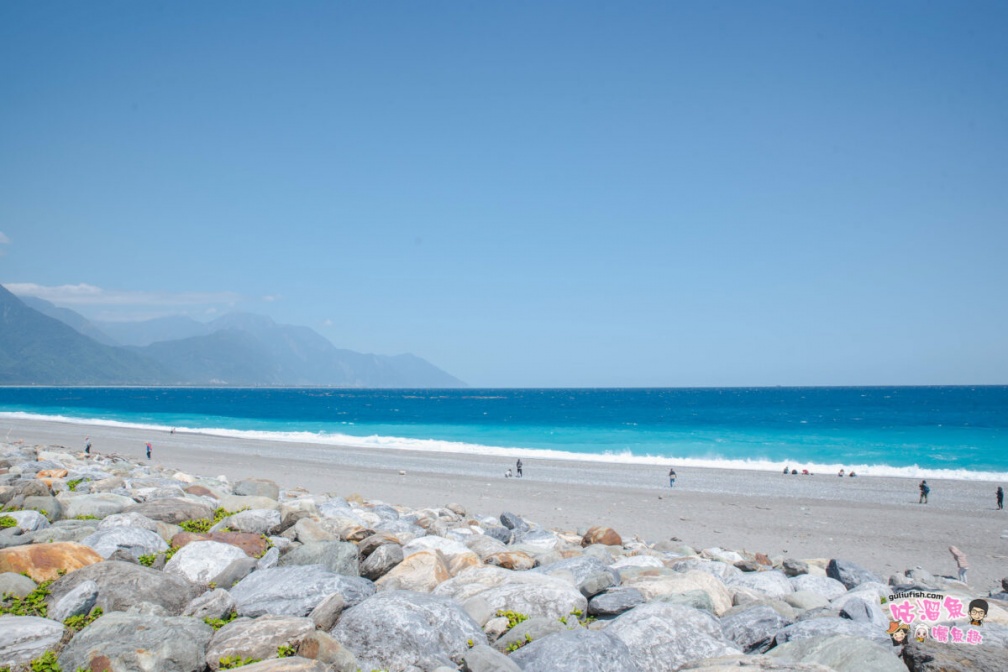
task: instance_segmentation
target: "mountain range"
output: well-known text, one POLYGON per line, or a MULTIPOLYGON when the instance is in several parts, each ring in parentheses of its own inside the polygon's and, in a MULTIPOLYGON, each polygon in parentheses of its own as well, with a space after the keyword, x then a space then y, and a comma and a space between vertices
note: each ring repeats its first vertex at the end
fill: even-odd
POLYGON ((267 316, 233 312, 206 324, 182 316, 137 322, 92 322, 76 312, 33 297, 19 298, 0 285, 0 385, 319 386, 385 388, 435 388, 464 387, 465 383, 421 358, 410 354, 391 356, 367 354, 339 348, 309 327, 277 324, 267 316))

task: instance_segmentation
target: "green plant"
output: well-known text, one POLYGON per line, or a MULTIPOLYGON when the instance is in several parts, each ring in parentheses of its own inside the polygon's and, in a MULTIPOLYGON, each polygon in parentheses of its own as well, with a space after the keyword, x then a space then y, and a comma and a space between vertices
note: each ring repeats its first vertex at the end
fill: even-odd
POLYGON ((6 516, 0 516, 0 529, 3 529, 12 527, 16 527, 18 525, 17 521, 13 517, 5 515, 6 516))
POLYGON ((246 509, 244 508, 237 511, 229 511, 223 508, 219 508, 214 511, 213 519, 204 518, 192 519, 183 521, 179 524, 182 529, 188 532, 195 533, 206 533, 215 525, 225 518, 246 509))
POLYGON ((508 629, 512 628, 516 625, 528 619, 528 615, 508 610, 498 610, 496 613, 497 616, 507 618, 508 622, 508 629))
POLYGON ((72 631, 76 632, 88 626, 100 617, 103 613, 101 607, 96 606, 88 614, 72 616, 64 620, 64 625, 72 631))
POLYGON ((260 662, 260 659, 255 659, 250 657, 244 658, 236 655, 234 656, 229 656, 219 659, 219 663, 220 669, 232 669, 258 662, 260 662))
POLYGON ((48 651, 30 662, 30 668, 32 672, 62 672, 55 651, 48 651))
POLYGON ((75 519, 80 520, 96 520, 100 519, 96 516, 91 514, 82 514, 75 517, 75 519))
POLYGON ((530 634, 526 633, 525 638, 521 640, 517 640, 509 644, 506 648, 509 653, 515 651, 519 649, 523 646, 533 641, 533 640, 530 634))
POLYGON ((138 556, 138 563, 146 567, 152 567, 156 559, 156 554, 143 554, 138 556))
POLYGON ((86 479, 81 478, 76 479, 72 479, 67 482, 67 486, 70 491, 75 491, 78 485, 86 479))
POLYGON ((8 614, 22 616, 30 616, 47 617, 47 606, 44 599, 49 595, 49 587, 52 581, 41 582, 31 593, 22 598, 6 592, 0 599, 0 614, 8 614))
POLYGON ((237 618, 237 614, 235 611, 231 611, 225 618, 221 619, 209 617, 204 617, 204 622, 208 624, 213 630, 218 630, 232 621, 237 618))
POLYGON ((296 652, 294 647, 290 645, 279 645, 277 651, 277 657, 280 658, 291 657, 295 656, 296 652))

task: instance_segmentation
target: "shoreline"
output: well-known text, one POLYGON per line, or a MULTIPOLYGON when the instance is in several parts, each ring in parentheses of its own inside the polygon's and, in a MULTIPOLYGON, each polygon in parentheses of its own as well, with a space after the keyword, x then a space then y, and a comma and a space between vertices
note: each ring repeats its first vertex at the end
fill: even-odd
POLYGON ((117 453, 142 461, 145 442, 154 442, 153 462, 193 474, 224 475, 233 481, 253 477, 273 479, 283 488, 303 487, 313 492, 328 492, 420 508, 457 502, 473 513, 496 516, 508 510, 547 527, 575 531, 599 524, 611 526, 624 536, 655 542, 675 538, 698 549, 713 547, 766 553, 770 558, 822 559, 839 558, 856 562, 875 572, 884 583, 890 574, 918 566, 938 575, 955 576, 955 566, 947 546, 958 545, 970 558, 970 588, 979 595, 1000 588, 1000 579, 1008 573, 1008 512, 995 510, 994 493, 998 481, 928 479, 932 489, 929 505, 919 504, 916 478, 865 475, 852 479, 833 475, 793 476, 764 471, 679 466, 676 488, 668 488, 667 467, 616 462, 524 459, 525 478, 504 478, 511 461, 502 456, 353 447, 163 431, 159 434, 131 427, 6 417, 0 425, 3 442, 60 446, 82 453, 84 435, 90 435, 96 453, 117 453))

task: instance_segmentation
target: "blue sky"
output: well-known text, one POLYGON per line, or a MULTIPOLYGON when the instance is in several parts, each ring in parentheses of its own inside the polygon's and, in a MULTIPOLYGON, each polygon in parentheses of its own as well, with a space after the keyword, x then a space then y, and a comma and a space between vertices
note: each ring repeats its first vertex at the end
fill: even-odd
POLYGON ((311 326, 341 347, 384 354, 413 352, 475 386, 682 386, 1008 383, 1008 4, 1001 2, 507 2, 240 2, 49 2, 0 4, 0 283, 96 318, 130 319, 182 312, 204 320, 234 309, 267 314, 279 322, 311 326))

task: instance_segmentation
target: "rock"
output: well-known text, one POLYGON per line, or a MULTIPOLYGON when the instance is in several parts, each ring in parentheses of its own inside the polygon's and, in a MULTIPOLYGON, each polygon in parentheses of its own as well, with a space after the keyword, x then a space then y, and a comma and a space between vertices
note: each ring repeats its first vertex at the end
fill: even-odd
POLYGON ((83 539, 97 531, 96 521, 61 520, 45 528, 24 534, 19 538, 21 544, 45 544, 57 542, 66 542, 81 543, 83 539))
POLYGON ((651 672, 671 671, 688 662, 709 657, 740 653, 740 648, 725 637, 716 618, 704 612, 674 604, 651 603, 640 606, 619 616, 610 623, 605 631, 624 642, 630 650, 631 657, 639 668, 651 672))
POLYGON ((661 597, 666 598, 671 595, 681 595, 694 590, 700 590, 707 594, 714 608, 714 613, 719 616, 732 607, 732 601, 726 586, 713 575, 703 571, 693 570, 682 572, 665 569, 643 569, 632 572, 621 572, 622 585, 638 589, 648 601, 661 597))
POLYGON ((587 605, 587 599, 566 581, 532 572, 514 572, 490 566, 469 570, 440 584, 433 591, 435 595, 450 597, 461 603, 477 596, 482 597, 490 606, 493 611, 508 610, 528 615, 555 618, 564 617, 575 611, 585 612, 587 605))
POLYGON ((328 631, 334 627, 340 616, 346 607, 346 602, 342 595, 338 593, 333 593, 322 600, 310 613, 309 617, 315 624, 318 629, 328 631))
POLYGON ((37 586, 36 582, 29 578, 20 574, 12 572, 0 573, 0 595, 9 594, 22 598, 35 590, 37 586))
POLYGON ((884 631, 873 627, 867 623, 832 617, 821 617, 802 620, 780 629, 775 636, 775 641, 778 646, 787 642, 808 639, 827 639, 837 635, 855 638, 873 639, 878 642, 889 641, 884 631))
POLYGON ((384 591, 374 595, 345 611, 331 634, 340 642, 354 653, 362 669, 407 669, 411 666, 426 670, 441 666, 448 666, 456 669, 469 649, 470 640, 475 645, 486 644, 486 638, 483 632, 457 602, 442 597, 407 591, 384 591))
POLYGON ((450 572, 440 552, 436 550, 426 550, 416 552, 406 558, 390 570, 375 583, 381 590, 410 590, 429 593, 437 586, 451 577, 450 572))
POLYGON ((579 628, 559 633, 530 643, 510 654, 509 658, 524 672, 580 672, 584 671, 627 672, 650 672, 645 668, 641 668, 627 645, 606 630, 596 631, 579 628))
POLYGON ((306 616, 326 597, 334 593, 342 593, 348 605, 356 604, 374 593, 374 585, 365 579, 336 574, 318 566, 308 565, 264 569, 253 572, 229 590, 236 601, 238 615, 254 617, 265 614, 306 616))
POLYGON ((514 535, 512 529, 504 526, 499 526, 494 525, 490 526, 486 526, 483 528, 485 536, 498 541, 504 544, 509 544, 513 541, 514 535))
POLYGON ((71 542, 59 542, 50 544, 36 544, 0 549, 0 572, 26 573, 36 582, 56 579, 63 573, 71 573, 81 568, 102 561, 102 557, 88 546, 71 542))
MULTIPOLYGON (((302 518, 295 523, 292 527, 294 538, 301 543, 306 544, 315 542, 334 541, 338 540, 339 536, 337 532, 329 529, 325 526, 316 521, 309 518, 302 518)), ((361 541, 360 550, 361 555, 366 555, 371 552, 370 547, 365 553, 365 541, 361 541)), ((378 535, 373 535, 368 539, 373 538, 378 535)))
POLYGON ((224 619, 235 611, 235 603, 229 592, 220 587, 202 594, 191 601, 182 611, 182 615, 196 618, 201 620, 205 618, 224 619))
POLYGON ((68 519, 77 518, 83 516, 102 519, 107 516, 119 513, 136 504, 131 498, 110 493, 87 494, 63 497, 68 493, 61 493, 59 498, 63 508, 63 516, 68 519))
POLYGON ((246 554, 240 549, 234 546, 213 541, 196 541, 188 544, 177 550, 173 556, 165 565, 163 570, 165 574, 180 576, 189 582, 198 586, 205 586, 234 560, 247 558, 246 554))
POLYGON ((98 595, 98 586, 96 582, 89 580, 82 582, 54 603, 47 610, 47 617, 61 623, 71 616, 88 615, 96 603, 98 595))
POLYGON ((179 615, 182 610, 197 594, 197 588, 184 579, 132 563, 116 561, 106 561, 84 567, 66 575, 54 582, 50 587, 50 596, 46 602, 51 606, 58 603, 60 599, 86 581, 94 581, 98 587, 97 605, 107 614, 114 611, 125 611, 130 608, 147 604, 157 605, 170 615, 179 615))
POLYGON ((49 527, 51 523, 46 517, 39 512, 34 510, 20 510, 18 511, 10 511, 3 514, 12 518, 16 521, 18 528, 23 532, 31 532, 49 527))
POLYGON ((260 566, 259 562, 253 558, 245 557, 241 557, 232 561, 221 571, 210 579, 210 583, 225 588, 231 588, 258 568, 265 568, 260 566))
POLYGON ((274 509, 253 509, 239 512, 225 518, 211 528, 212 532, 222 531, 222 528, 259 535, 267 535, 272 534, 280 529, 282 520, 279 511, 274 509))
POLYGON ((128 527, 139 528, 151 531, 167 541, 180 529, 172 524, 153 520, 138 513, 112 514, 102 519, 97 526, 98 531, 114 527, 128 527))
POLYGON ((62 507, 58 500, 51 495, 46 495, 42 496, 37 496, 25 497, 21 507, 26 510, 34 510, 42 515, 50 521, 60 520, 62 517, 62 507))
POLYGON ((265 479, 252 478, 239 481, 235 484, 233 491, 235 495, 263 497, 275 500, 279 500, 279 486, 273 481, 265 479))
POLYGON ((168 545, 157 533, 138 527, 114 526, 99 530, 83 539, 81 543, 92 548, 106 559, 118 551, 122 551, 135 560, 140 556, 163 552, 168 549, 168 545))
POLYGON ((727 579, 726 584, 729 588, 744 587, 754 591, 760 595, 773 599, 780 599, 792 593, 794 588, 783 572, 772 570, 746 573, 727 579))
POLYGON ((753 654, 755 655, 738 655, 715 657, 693 662, 681 667, 678 672, 752 672, 835 672, 832 668, 813 663, 800 663, 772 658, 765 655, 753 654))
POLYGON ((863 583, 870 582, 881 583, 881 581, 876 575, 864 568, 852 562, 843 560, 832 559, 827 566, 826 572, 828 577, 841 582, 848 590, 854 588, 863 583))
POLYGON ((327 664, 326 672, 355 672, 360 669, 352 652, 326 632, 316 631, 308 634, 300 639, 296 646, 297 653, 301 657, 318 661, 327 664))
POLYGON ((518 551, 504 551, 486 556, 483 560, 486 564, 501 567, 505 569, 517 571, 524 571, 532 569, 536 564, 535 559, 526 553, 518 551))
POLYGON ((805 611, 815 609, 829 608, 830 604, 829 600, 825 597, 819 594, 809 591, 799 590, 783 598, 784 602, 796 609, 805 611))
POLYGON ((62 624, 49 619, 32 616, 1 616, 0 621, 0 662, 5 665, 16 665, 25 664, 57 646, 63 637, 65 629, 62 624))
POLYGON ((522 672, 521 668, 507 656, 489 646, 481 644, 472 648, 463 655, 464 667, 469 672, 522 672))
POLYGON ((206 660, 212 671, 220 669, 220 658, 231 657, 260 659, 276 657, 278 646, 293 646, 299 639, 315 630, 315 624, 308 618, 267 614, 254 619, 242 618, 233 621, 213 634, 206 651, 206 660))
POLYGON ((889 622, 889 617, 884 613, 878 600, 872 600, 859 597, 846 601, 840 611, 840 616, 858 622, 865 622, 877 628, 886 629, 889 622))
POLYGON ((960 672, 1008 670, 1008 651, 1002 646, 978 645, 948 645, 939 643, 929 639, 921 644, 911 638, 905 646, 903 656, 907 668, 912 672, 960 672))
MULTIPOLYGON (((513 645, 522 646, 527 642, 538 640, 553 634, 569 630, 569 625, 564 620, 540 617, 533 617, 516 624, 496 640, 493 645, 498 651, 505 652, 513 645)), ((571 618, 572 625, 578 622, 572 617, 571 618)))
POLYGON ((59 664, 65 670, 108 670, 112 672, 154 671, 161 672, 200 672, 207 662, 204 653, 213 633, 212 629, 201 621, 186 617, 160 617, 142 614, 119 613, 107 613, 77 634, 59 654, 59 664))
POLYGON ((357 545, 352 543, 339 541, 324 541, 307 543, 291 551, 279 559, 278 566, 303 565, 317 564, 336 573, 351 576, 360 576, 360 565, 357 545))
POLYGON ((187 520, 204 519, 213 519, 213 508, 211 504, 201 500, 186 498, 164 498, 151 500, 125 508, 121 512, 126 513, 135 512, 152 519, 177 525, 187 520))
POLYGON ((840 635, 836 636, 816 637, 792 641, 773 649, 767 655, 774 658, 806 663, 818 663, 838 672, 906 672, 907 666, 894 653, 891 646, 887 648, 881 644, 860 638, 840 635))
POLYGON ((734 608, 722 616, 721 621, 722 630, 726 637, 732 641, 746 653, 763 652, 770 648, 776 633, 783 628, 791 624, 791 620, 786 618, 770 606, 762 604, 755 604, 734 608))
POLYGON ((828 600, 832 600, 843 595, 847 592, 847 587, 839 581, 828 577, 805 574, 789 579, 794 591, 805 591, 817 594, 828 600))
POLYGON ((404 557, 402 548, 399 544, 390 543, 379 546, 371 552, 361 566, 361 575, 375 582, 397 565, 403 561, 404 557))
POLYGON ((618 615, 644 603, 644 597, 636 588, 619 587, 594 596, 590 600, 588 604, 588 614, 603 617, 618 615))
POLYGON ((171 537, 171 547, 180 548, 194 541, 212 541, 230 545, 240 549, 248 556, 254 558, 260 558, 269 548, 269 542, 259 534, 240 532, 217 532, 198 533, 181 532, 171 537))
POLYGON ((280 503, 273 498, 254 496, 225 495, 218 500, 218 507, 229 512, 242 512, 248 510, 275 510, 279 513, 280 503))
POLYGON ((785 575, 789 577, 793 577, 808 574, 809 570, 809 564, 803 561, 789 558, 783 561, 781 568, 785 575))
POLYGON ((620 583, 620 576, 618 572, 604 564, 596 558, 589 556, 581 556, 562 560, 538 568, 534 571, 570 581, 586 598, 590 598, 620 583))
MULTIPOLYGON (((242 672, 333 672, 333 667, 322 662, 301 657, 288 657, 263 661, 246 666, 242 666, 242 672)), ((338 672, 354 672, 354 668, 344 668, 338 672)))
POLYGON ((595 526, 588 529, 582 539, 582 546, 588 546, 592 544, 600 544, 608 546, 622 546, 622 539, 618 533, 611 528, 602 526, 595 526))
POLYGON ((529 530, 529 525, 522 518, 511 512, 502 512, 499 518, 502 525, 509 530, 511 530, 519 533, 529 530))

